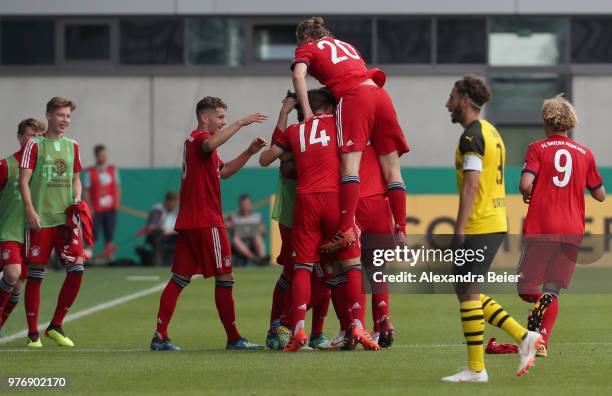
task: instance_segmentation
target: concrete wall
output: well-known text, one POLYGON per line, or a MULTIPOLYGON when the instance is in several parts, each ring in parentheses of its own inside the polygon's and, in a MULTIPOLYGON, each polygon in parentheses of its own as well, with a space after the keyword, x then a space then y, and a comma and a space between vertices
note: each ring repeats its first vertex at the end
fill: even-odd
POLYGON ((608 0, 498 0, 493 1, 483 0, 431 0, 427 1, 417 0, 381 0, 374 2, 366 0, 336 0, 332 2, 325 0, 312 0, 308 2, 293 0, 261 0, 255 1, 233 0, 109 0, 102 1, 91 0, 1 0, 0 5, 0 15, 122 15, 135 14, 144 15, 175 14, 179 15, 194 14, 221 15, 272 15, 351 14, 441 14, 445 15, 454 14, 550 14, 589 14, 612 13, 612 3, 608 0))
MULTIPOLYGON (((221 96, 228 105, 228 123, 252 112, 262 112, 269 115, 269 120, 263 124, 246 127, 221 149, 222 158, 228 160, 239 154, 255 136, 261 136, 269 140, 276 123, 280 102, 291 84, 290 77, 157 77, 0 77, 0 118, 5 126, 0 137, 1 156, 10 153, 17 144, 14 136, 18 122, 23 118, 32 117, 43 119, 46 101, 54 95, 68 96, 77 102, 69 135, 80 143, 83 163, 90 164, 93 158, 92 149, 97 142, 107 144, 113 162, 122 167, 175 167, 181 164, 183 140, 196 125, 194 113, 195 103, 205 95, 221 96)), ((402 157, 402 166, 452 166, 452 153, 460 128, 451 124, 444 105, 455 76, 401 77, 389 77, 387 87, 395 102, 399 118, 413 152, 402 157)), ((256 160, 252 159, 249 165, 256 166, 256 160)), ((311 79, 310 86, 315 87, 316 83, 311 79)))

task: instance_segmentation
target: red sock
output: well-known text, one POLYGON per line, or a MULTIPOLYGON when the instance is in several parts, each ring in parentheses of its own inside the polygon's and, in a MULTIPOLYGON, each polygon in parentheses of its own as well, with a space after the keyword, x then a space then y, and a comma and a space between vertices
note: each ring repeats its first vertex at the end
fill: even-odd
POLYGON ((1 280, 0 278, 0 312, 3 312, 4 308, 8 301, 12 293, 14 286, 7 283, 3 277, 1 280))
POLYGON ((215 294, 215 301, 220 319, 223 325, 227 335, 228 342, 233 342, 241 338, 240 334, 235 323, 235 308, 233 296, 233 288, 234 280, 229 281, 216 281, 215 294))
POLYGON ((2 312, 2 317, 0 323, 0 325, 4 325, 8 320, 11 314, 18 303, 20 298, 20 293, 11 295, 2 312))
POLYGON ((183 279, 175 275, 174 274, 168 282, 161 295, 159 308, 157 318, 157 323, 156 332, 164 339, 168 338, 168 327, 176 307, 177 301, 181 292, 191 281, 183 279))
POLYGON ((308 305, 310 301, 311 289, 311 278, 312 266, 297 264, 294 269, 294 275, 291 289, 292 313, 292 329, 293 334, 297 333, 297 330, 304 327, 304 322, 308 305))
POLYGON ((26 317, 28 324, 29 333, 33 335, 38 335, 38 319, 40 300, 40 290, 45 271, 44 269, 39 269, 29 268, 25 290, 25 304, 26 317))
POLYGON ((68 267, 66 277, 59 294, 56 308, 51 324, 60 328, 68 311, 74 302, 79 292, 82 281, 84 269, 82 264, 75 264, 68 267))
POLYGON ((332 292, 332 302, 338 318, 340 323, 340 330, 346 331, 350 325, 353 321, 353 317, 348 305, 346 298, 346 275, 339 275, 336 279, 336 285, 332 292))
POLYGON ((312 290, 311 296, 312 314, 312 324, 311 335, 322 334, 325 320, 327 315, 331 296, 331 291, 320 278, 319 280, 315 274, 312 278, 312 282, 311 286, 312 290))
POLYGON ((383 317, 389 317, 389 295, 388 290, 386 293, 372 294, 371 302, 372 304, 372 313, 374 324, 374 331, 379 333, 380 329, 380 323, 383 317))
POLYGON ((286 306, 288 302, 289 292, 291 286, 284 275, 285 274, 281 274, 275 286, 273 293, 272 306, 270 320, 270 327, 275 320, 282 319, 286 311, 286 306))
POLYGON ((346 290, 346 301, 352 313, 354 320, 358 320, 360 323, 362 328, 365 328, 365 313, 361 301, 362 297, 361 288, 361 265, 355 265, 345 269, 345 274, 347 275, 346 290))
POLYGON ((557 318, 558 312, 558 297, 553 295, 552 301, 545 312, 543 318, 540 328, 540 334, 543 336, 545 345, 548 345, 548 341, 553 328, 557 318))
POLYGON ((367 327, 366 325, 366 321, 367 301, 367 296, 364 292, 362 294, 360 290, 360 299, 359 301, 362 308, 361 311, 361 317, 358 318, 365 328, 367 327))
POLYGON ((340 206, 341 210, 340 221, 340 231, 346 231, 354 225, 355 212, 357 207, 360 188, 360 181, 358 176, 343 176, 340 185, 340 206))
POLYGON ((400 182, 396 183, 390 183, 387 187, 387 195, 391 210, 396 226, 405 233, 406 219, 406 192, 404 184, 400 182))

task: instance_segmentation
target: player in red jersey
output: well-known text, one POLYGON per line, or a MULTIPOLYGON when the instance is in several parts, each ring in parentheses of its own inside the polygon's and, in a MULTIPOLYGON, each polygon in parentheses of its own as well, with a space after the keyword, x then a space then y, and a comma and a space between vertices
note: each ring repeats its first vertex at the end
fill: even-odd
POLYGON ((528 148, 519 188, 529 206, 523 229, 525 242, 518 270, 520 277, 518 289, 521 298, 534 304, 528 319, 528 328, 532 331, 539 331, 545 342, 538 352, 538 356, 546 356, 549 337, 557 317, 559 292, 568 287, 574 270, 579 249, 584 234, 585 214, 584 192, 587 188, 593 198, 601 202, 605 200, 606 196, 602 178, 597 168, 594 157, 590 150, 569 138, 567 133, 577 125, 577 115, 572 105, 560 95, 544 101, 542 113, 547 138, 530 144, 528 148))
MULTIPOLYGON (((27 272, 27 268, 23 255, 23 246, 25 231, 25 217, 22 200, 18 188, 19 165, 22 155, 20 150, 11 156, 0 161, 0 270, 2 274, 0 281, 0 330, 5 323, 20 299, 20 291, 27 272)), ((30 139, 37 136, 41 136, 45 128, 45 124, 31 117, 20 122, 17 129, 17 139, 22 149, 30 139)))
POLYGON ((262 138, 255 138, 245 151, 231 161, 223 163, 216 150, 242 128, 255 122, 260 123, 268 119, 265 115, 258 113, 252 114, 223 129, 226 124, 225 118, 227 106, 221 99, 208 96, 199 101, 196 107, 198 126, 184 142, 182 178, 180 193, 180 206, 175 228, 178 233, 172 269, 172 276, 161 296, 157 320, 157 329, 151 342, 151 350, 179 350, 168 337, 168 327, 182 289, 189 284, 192 276, 200 274, 206 278, 215 276, 215 301, 219 315, 227 335, 226 349, 231 350, 262 349, 259 345, 250 343, 240 335, 235 323, 235 312, 233 294, 234 277, 231 262, 231 252, 222 214, 220 178, 229 178, 241 169, 252 155, 256 153, 267 144, 262 138))
POLYGON ((392 211, 399 240, 405 241, 406 207, 405 187, 401 175, 399 157, 410 150, 397 119, 392 101, 386 91, 382 89, 386 79, 384 72, 379 69, 368 70, 358 51, 351 45, 337 39, 325 28, 321 17, 313 17, 298 24, 296 34, 298 45, 292 65, 294 85, 298 99, 306 119, 312 118, 313 114, 308 99, 305 77, 307 72, 330 89, 338 100, 337 108, 338 138, 342 160, 340 193, 341 209, 341 220, 339 229, 332 239, 321 247, 326 250, 332 250, 355 242, 357 236, 352 232, 360 188, 360 179, 359 174, 362 155, 370 140, 377 153, 387 185, 387 194, 392 211))
MULTIPOLYGON (((320 261, 319 245, 324 239, 332 236, 336 230, 339 222, 339 205, 338 186, 340 162, 337 151, 336 128, 336 120, 332 113, 333 101, 330 94, 324 90, 313 90, 308 92, 309 99, 317 113, 306 121, 290 126, 269 149, 263 152, 260 157, 260 165, 267 166, 288 150, 293 153, 297 174, 297 194, 294 212, 293 235, 292 239, 294 272, 291 289, 293 324, 293 337, 284 352, 295 352, 309 341, 304 329, 304 320, 311 293, 310 280, 314 265, 320 261)), ((361 291, 361 272, 359 242, 350 247, 338 250, 335 258, 340 260, 347 276, 345 309, 352 311, 354 318, 362 318, 360 301, 361 291)), ((364 332, 363 323, 356 319, 349 330, 350 335, 367 349, 376 350, 380 347, 364 332)))
MULTIPOLYGON (((82 233, 69 225, 75 218, 66 216, 66 211, 73 205, 80 203, 82 190, 79 174, 82 168, 79 153, 79 146, 75 141, 64 136, 71 122, 71 115, 77 105, 72 101, 61 97, 54 97, 47 103, 46 110, 48 129, 43 137, 32 138, 22 150, 22 159, 20 166, 19 186, 25 209, 29 230, 26 234, 26 258, 28 265, 27 283, 25 289, 25 306, 29 330, 27 347, 42 348, 38 330, 38 317, 40 301, 40 290, 46 267, 53 249, 66 267, 66 277, 59 294, 56 309, 45 335, 62 346, 71 347, 75 345, 64 333, 62 327, 63 320, 78 295, 83 278, 85 257, 82 247, 82 233)), ((76 223, 81 223, 78 217, 76 223)))

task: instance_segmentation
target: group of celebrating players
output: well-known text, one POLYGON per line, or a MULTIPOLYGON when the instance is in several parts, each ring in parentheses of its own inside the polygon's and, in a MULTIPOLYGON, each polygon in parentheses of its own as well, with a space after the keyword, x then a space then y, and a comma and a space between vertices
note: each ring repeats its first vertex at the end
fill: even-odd
MULTIPOLYGON (((400 171, 400 157, 409 151, 391 99, 383 87, 386 77, 382 69, 368 69, 355 47, 332 36, 318 16, 299 23, 296 33, 298 45, 292 65, 294 93, 284 99, 270 145, 258 136, 237 158, 223 163, 216 150, 243 127, 267 120, 264 114, 254 113, 226 127, 226 104, 219 98, 207 96, 196 104, 197 127, 184 142, 179 214, 176 223, 177 239, 172 275, 161 296, 156 329, 150 346, 152 350, 180 350, 168 337, 168 328, 180 294, 195 274, 215 278, 215 303, 227 336, 226 350, 248 350, 264 348, 243 338, 236 325, 230 245, 222 216, 220 180, 238 172, 252 156, 263 150, 258 161, 264 167, 280 159, 280 174, 272 217, 278 220, 283 245, 277 261, 284 267, 274 289, 267 348, 293 352, 304 349, 353 349, 359 343, 368 351, 392 346, 393 339, 388 286, 371 280, 371 249, 406 244, 406 191, 400 171), (325 339, 322 328, 331 301, 341 329, 332 340, 325 339), (366 329, 366 304, 362 278, 371 283, 372 331, 366 329), (308 90, 305 82, 308 73, 326 87, 308 90), (308 309, 313 309, 310 337, 305 331, 305 317, 308 309), (299 122, 288 126, 288 116, 295 109, 299 122)), ((519 295, 533 305, 525 329, 475 283, 456 284, 461 320, 468 351, 468 368, 442 380, 449 382, 487 382, 483 342, 485 321, 506 331, 517 341, 520 360, 517 375, 522 376, 535 364, 535 355, 546 356, 549 336, 556 319, 560 289, 568 288, 584 231, 584 191, 588 188, 595 199, 604 201, 605 191, 591 151, 566 136, 577 124, 575 109, 561 95, 543 102, 542 114, 547 138, 529 145, 519 188, 529 208, 524 227, 525 243, 519 266, 519 295)), ((41 137, 42 125, 29 119, 19 125, 18 137, 23 149, 2 162, 0 176, 1 261, 4 275, 0 282, 0 304, 4 323, 17 302, 21 279, 27 274, 26 307, 29 329, 28 346, 41 346, 36 323, 40 286, 49 254, 54 247, 68 268, 53 320, 45 333, 61 345, 73 346, 61 328, 64 315, 76 297, 83 273, 81 239, 86 210, 68 210, 80 201, 78 144, 62 136, 69 123, 73 102, 54 97, 47 106, 48 131, 41 137), (25 234, 27 267, 22 271, 21 246, 25 234), (76 213, 75 221, 65 214, 76 213)), ((464 127, 455 154, 460 201, 452 243, 452 247, 486 251, 485 260, 452 267, 455 274, 485 274, 507 232, 504 174, 505 145, 496 128, 480 117, 482 106, 490 100, 490 92, 483 79, 467 75, 455 83, 446 105, 452 121, 464 127)))

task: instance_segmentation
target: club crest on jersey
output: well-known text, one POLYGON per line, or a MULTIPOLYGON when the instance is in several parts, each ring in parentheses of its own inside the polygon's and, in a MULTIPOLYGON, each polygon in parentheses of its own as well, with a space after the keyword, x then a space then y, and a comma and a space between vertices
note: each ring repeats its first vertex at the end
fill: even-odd
POLYGON ((35 257, 39 256, 40 252, 40 247, 38 246, 32 246, 30 250, 32 256, 35 257))
POLYGON ((0 257, 1 255, 2 260, 7 261, 10 257, 10 251, 7 249, 3 249, 1 252, 0 257))
POLYGON ((61 176, 67 171, 68 167, 66 161, 65 161, 62 159, 56 159, 54 162, 55 170, 58 176, 61 176))

